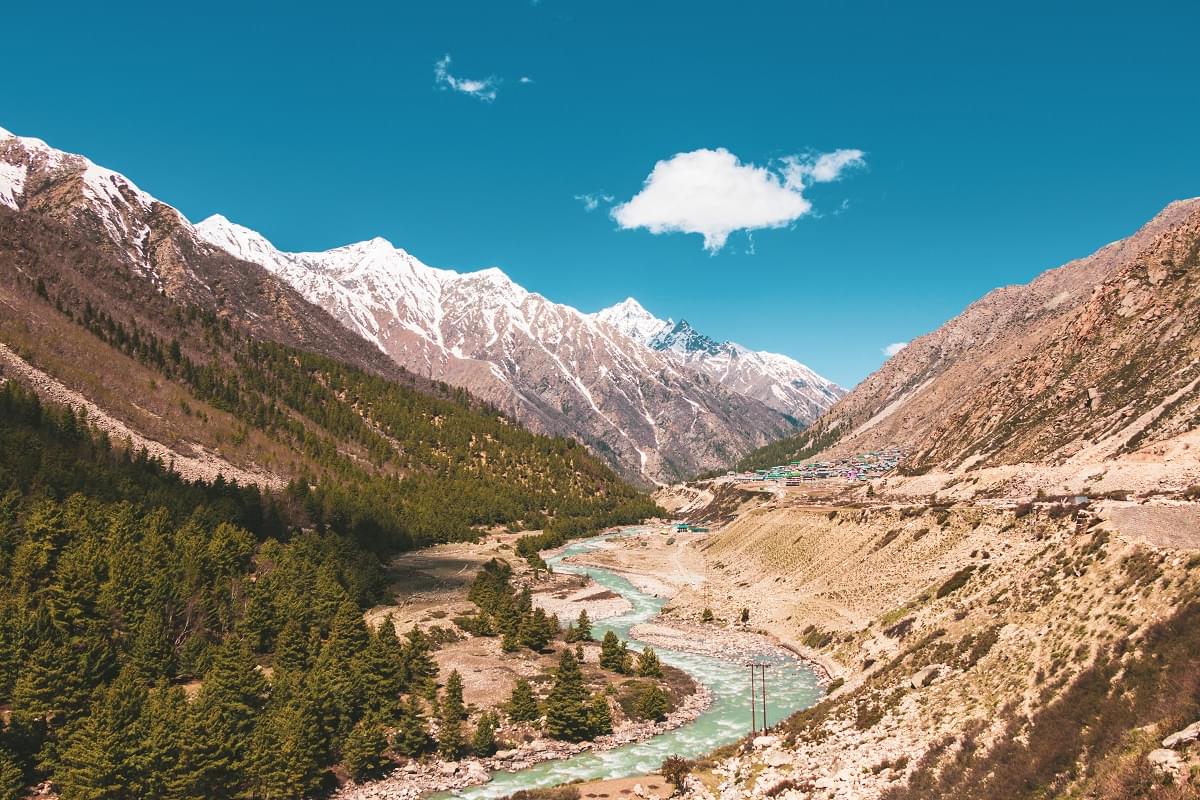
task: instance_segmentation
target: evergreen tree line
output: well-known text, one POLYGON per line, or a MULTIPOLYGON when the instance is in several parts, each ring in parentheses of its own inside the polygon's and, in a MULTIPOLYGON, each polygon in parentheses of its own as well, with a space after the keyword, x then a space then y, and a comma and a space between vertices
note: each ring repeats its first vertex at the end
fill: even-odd
POLYGON ((483 636, 501 636, 501 648, 506 652, 513 652, 523 647, 541 653, 561 632, 557 618, 534 606, 529 585, 524 586, 518 593, 511 584, 512 568, 506 561, 493 558, 484 564, 476 576, 468 593, 468 599, 475 604, 478 610, 475 616, 455 618, 455 624, 474 635, 483 636))
POLYGON ((338 527, 378 552, 408 549, 440 542, 471 539, 482 526, 505 525, 514 530, 551 528, 576 535, 616 524, 632 524, 659 512, 653 501, 621 480, 573 439, 532 434, 495 409, 444 383, 432 381, 425 392, 330 358, 246 335, 237 324, 206 309, 172 304, 169 323, 175 338, 163 340, 148 323, 118 319, 88 302, 43 286, 42 293, 58 310, 110 346, 185 387, 197 399, 233 415, 239 421, 304 454, 308 471, 295 479, 290 491, 317 523, 338 527))
POLYGON ((379 557, 334 530, 302 530, 287 525, 270 497, 223 481, 186 482, 154 460, 110 444, 75 413, 45 406, 10 382, 0 387, 0 704, 11 710, 0 733, 0 796, 10 796, 35 781, 52 779, 65 800, 135 798, 295 798, 317 796, 328 786, 331 765, 340 762, 361 776, 387 766, 386 750, 416 756, 434 747, 427 710, 436 698, 437 671, 430 641, 417 630, 399 639, 390 623, 368 631, 360 610, 380 598, 382 575, 379 557))

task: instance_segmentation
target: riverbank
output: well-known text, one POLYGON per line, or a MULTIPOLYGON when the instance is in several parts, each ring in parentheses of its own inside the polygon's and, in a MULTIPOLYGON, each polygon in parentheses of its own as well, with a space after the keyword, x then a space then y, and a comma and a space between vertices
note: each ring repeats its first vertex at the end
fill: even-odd
POLYGON ((661 722, 645 722, 633 724, 614 734, 597 738, 591 742, 571 743, 542 739, 537 739, 510 750, 499 751, 493 758, 469 758, 454 762, 410 762, 383 779, 360 785, 349 783, 335 795, 336 800, 416 800, 432 793, 458 790, 487 783, 494 772, 513 772, 529 768, 540 763, 568 758, 582 753, 606 751, 649 739, 680 727, 696 719, 712 703, 712 694, 702 685, 697 685, 697 691, 686 697, 681 705, 661 722))
MULTIPOLYGON (((492 758, 443 763, 434 758, 406 764, 381 781, 342 787, 338 800, 410 800, 445 791, 471 798, 502 797, 516 790, 625 775, 636 783, 674 753, 693 758, 717 746, 739 739, 750 726, 750 696, 744 664, 751 659, 773 662, 770 713, 776 720, 815 701, 826 678, 779 644, 751 630, 723 624, 696 629, 679 620, 664 623, 659 613, 682 588, 699 586, 704 561, 698 547, 705 537, 695 534, 676 535, 662 525, 603 535, 568 545, 544 556, 553 574, 534 583, 533 603, 568 621, 587 609, 597 639, 610 629, 631 642, 631 651, 653 645, 668 674, 689 673, 697 690, 682 697, 666 719, 658 723, 633 722, 619 701, 613 704, 615 733, 590 743, 570 744, 535 738, 537 730, 522 728, 501 737, 512 744, 492 758)), ((483 709, 506 696, 515 675, 534 681, 549 668, 542 657, 531 660, 527 653, 504 654, 493 637, 467 637, 445 642, 434 655, 444 675, 452 668, 462 673, 466 703, 483 709)), ((415 624, 446 619, 464 603, 468 572, 487 557, 510 557, 508 542, 501 539, 418 556, 419 573, 438 575, 450 596, 431 597, 405 616, 415 624)), ((601 674, 612 686, 614 700, 627 696, 640 679, 601 674)), ((583 643, 585 676, 598 670, 599 646, 583 643)), ((513 564, 522 580, 527 578, 521 564, 513 564)), ((412 576, 415 558, 403 564, 412 576)))

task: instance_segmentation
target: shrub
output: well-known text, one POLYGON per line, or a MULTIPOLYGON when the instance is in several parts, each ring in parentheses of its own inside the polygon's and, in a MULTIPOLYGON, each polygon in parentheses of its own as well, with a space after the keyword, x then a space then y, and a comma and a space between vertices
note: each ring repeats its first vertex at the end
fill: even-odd
POLYGON ((682 791, 687 777, 693 767, 693 762, 677 755, 671 755, 662 762, 660 772, 664 779, 674 787, 676 792, 682 791))
POLYGON ((971 565, 956 572, 944 583, 939 588, 936 593, 936 597, 939 599, 943 598, 964 586, 977 569, 977 565, 971 565))
POLYGON ((908 617, 885 629, 883 633, 890 638, 899 639, 903 639, 910 633, 915 622, 915 617, 908 617))
POLYGON ((581 794, 578 788, 573 786, 562 786, 564 787, 541 788, 521 790, 507 796, 504 800, 580 800, 581 794))

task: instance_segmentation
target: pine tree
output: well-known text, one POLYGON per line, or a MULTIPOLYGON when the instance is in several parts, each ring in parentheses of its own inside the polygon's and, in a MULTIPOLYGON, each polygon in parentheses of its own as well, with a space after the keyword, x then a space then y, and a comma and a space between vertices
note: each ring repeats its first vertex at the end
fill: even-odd
POLYGON ((519 615, 525 615, 530 613, 533 609, 531 587, 526 583, 522 588, 517 598, 515 609, 519 615))
POLYGON ((575 630, 577 638, 581 641, 592 641, 593 637, 592 624, 585 608, 580 613, 575 623, 575 630))
POLYGON ((371 637, 359 609, 347 598, 339 606, 331 624, 329 640, 327 646, 332 648, 346 662, 366 650, 371 637))
POLYGON ((75 659, 69 647, 47 638, 36 647, 15 681, 12 697, 12 706, 40 718, 57 710, 63 711, 82 702, 83 690, 73 663, 75 659))
POLYGON ((498 724, 497 718, 493 712, 487 711, 482 714, 477 724, 472 740, 471 748, 474 755, 481 757, 489 757, 497 751, 496 731, 498 724))
POLYGON ((709 623, 714 621, 714 615, 711 609, 706 607, 703 611, 701 617, 701 622, 705 623, 709 623))
POLYGON ((127 659, 128 663, 135 668, 144 681, 151 683, 162 677, 169 677, 173 674, 172 665, 174 653, 168 630, 161 609, 151 608, 144 615, 134 630, 127 659))
POLYGON ((367 711, 380 715, 383 720, 389 720, 394 717, 401 693, 405 690, 404 671, 404 652, 396 633, 392 620, 389 616, 372 634, 370 643, 360 656, 356 666, 362 678, 366 693, 365 702, 367 711))
POLYGON ((283 669, 296 672, 302 672, 308 669, 310 663, 309 636, 305 631, 298 617, 292 616, 285 622, 277 638, 274 659, 274 664, 277 669, 283 669))
POLYGON ((410 695, 407 702, 401 702, 396 722, 397 729, 392 740, 392 745, 397 753, 410 757, 417 757, 428 751, 432 745, 431 739, 420 702, 416 695, 410 695))
POLYGON ((436 689, 436 680, 438 673, 438 666, 431 656, 432 648, 427 636, 418 628, 413 628, 406 636, 406 640, 403 644, 402 666, 403 684, 407 692, 420 694, 430 698, 436 689))
POLYGON ((361 716, 366 703, 367 691, 361 673, 354 668, 354 661, 344 659, 345 650, 331 643, 326 646, 305 678, 307 692, 317 707, 320 721, 332 741, 338 741, 347 736, 353 726, 361 716))
POLYGON ((522 678, 516 681, 506 708, 509 719, 513 722, 532 722, 540 719, 541 714, 535 697, 528 681, 522 678))
POLYGON ((540 608, 536 608, 524 618, 520 630, 521 643, 535 652, 542 652, 558 631, 558 625, 556 620, 548 615, 540 608))
POLYGON ((748 623, 750 618, 749 609, 744 607, 741 611, 740 616, 740 620, 742 624, 748 623))
POLYGON ((243 612, 237 623, 237 630, 249 643, 253 652, 260 653, 267 652, 270 644, 274 639, 277 632, 272 621, 276 618, 268 593, 258 584, 249 584, 249 595, 243 612))
POLYGON ((588 716, 588 695, 579 665, 573 653, 568 649, 564 649, 556 672, 553 686, 546 700, 546 735, 552 738, 575 742, 586 740, 590 735, 590 726, 588 716))
POLYGON ((635 710, 638 717, 645 720, 660 721, 665 719, 668 709, 668 698, 661 688, 653 684, 648 684, 639 695, 636 701, 635 710))
POLYGON ((638 676, 646 677, 661 678, 663 674, 660 662, 653 648, 646 646, 637 658, 636 672, 638 676))
POLYGON ((140 750, 142 746, 141 713, 146 700, 146 692, 134 670, 125 670, 95 704, 75 732, 63 753, 57 774, 64 800, 121 800, 137 782, 140 750))
POLYGON ((601 642, 601 652, 599 662, 602 667, 611 671, 621 674, 627 673, 628 655, 623 643, 613 631, 609 629, 601 642))
POLYGON ((182 797, 181 790, 185 778, 181 773, 181 760, 184 749, 184 732, 187 728, 188 704, 182 688, 170 686, 161 678, 147 698, 142 717, 144 737, 137 767, 141 797, 173 800, 182 797))
POLYGON ((256 726, 247 760, 249 777, 254 789, 254 797, 260 800, 288 800, 313 797, 320 791, 324 771, 322 767, 322 746, 315 707, 303 695, 299 695, 269 709, 259 720, 256 726))
POLYGON ((348 772, 355 781, 360 781, 380 775, 390 763, 384 752, 388 746, 387 737, 381 720, 377 716, 368 715, 356 725, 347 738, 342 749, 342 762, 348 772))
POLYGON ((612 733, 612 718, 608 700, 602 692, 597 692, 592 698, 588 713, 588 722, 592 738, 612 733))
POLYGON ((453 715, 447 715, 443 710, 438 719, 437 744, 438 751, 445 759, 456 760, 463 755, 466 749, 466 743, 461 720, 453 715))
POLYGON ((462 725, 466 718, 466 711, 462 693, 463 689, 461 677, 457 670, 453 670, 448 678, 438 711, 438 750, 445 758, 456 759, 465 752, 466 743, 462 725))
POLYGON ((218 648, 212 665, 205 676, 203 686, 188 715, 189 722, 183 760, 185 778, 190 794, 212 798, 232 797, 240 793, 246 782, 248 758, 255 722, 262 708, 267 686, 264 679, 257 669, 249 648, 235 641, 229 641, 218 648))
POLYGON ((23 796, 23 790, 25 786, 25 780, 22 772, 14 757, 6 750, 0 747, 0 798, 15 799, 23 796))
POLYGON ((463 687, 461 675, 457 670, 452 670, 447 680, 441 705, 441 714, 443 718, 453 719, 461 722, 467 717, 463 695, 463 687))

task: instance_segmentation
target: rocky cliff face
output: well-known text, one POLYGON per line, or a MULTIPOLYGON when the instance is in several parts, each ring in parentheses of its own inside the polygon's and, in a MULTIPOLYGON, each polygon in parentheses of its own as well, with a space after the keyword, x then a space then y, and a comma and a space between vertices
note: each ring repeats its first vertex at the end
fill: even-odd
POLYGON ((1196 272, 1200 224, 1200 198, 1171 204, 1133 236, 1109 245, 1087 257, 1042 274, 1030 284, 996 289, 931 334, 918 338, 842 399, 810 434, 799 436, 794 451, 834 441, 833 452, 863 451, 894 442, 910 451, 907 469, 967 469, 1025 462, 1058 463, 1071 459, 1101 460, 1165 440, 1193 425, 1200 398, 1196 392, 1200 321, 1196 272))
POLYGON ((236 319, 256 336, 318 352, 394 378, 402 377, 398 368, 281 279, 206 242, 177 210, 145 193, 126 177, 97 165, 82 156, 61 152, 35 138, 17 137, 0 128, 0 211, 5 223, 5 247, 14 269, 36 278, 36 269, 24 264, 48 246, 63 255, 77 243, 80 257, 65 259, 61 279, 94 296, 102 306, 139 313, 158 296, 236 319))

